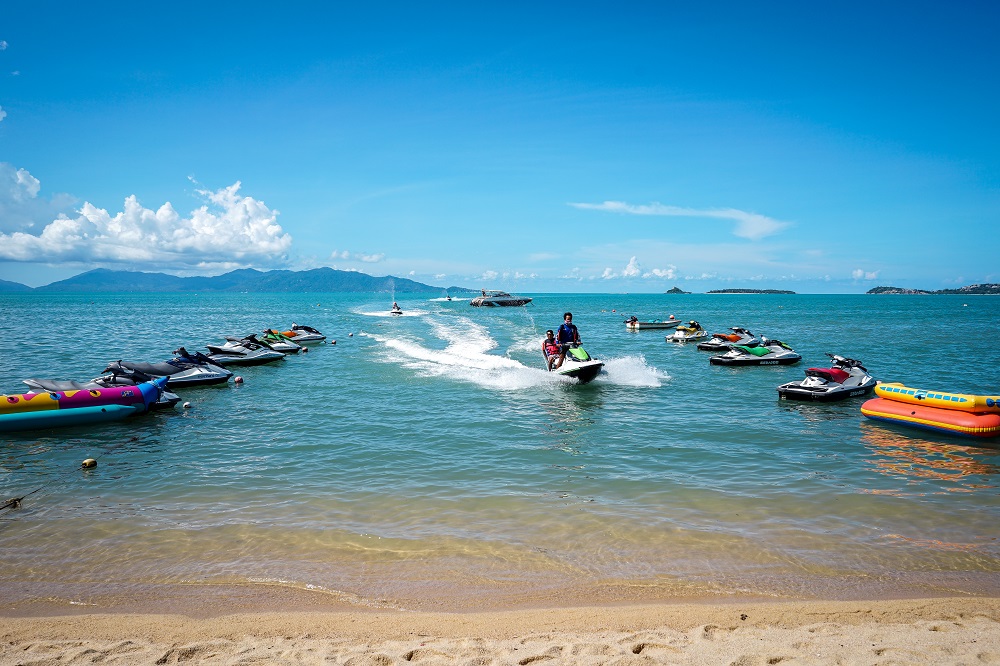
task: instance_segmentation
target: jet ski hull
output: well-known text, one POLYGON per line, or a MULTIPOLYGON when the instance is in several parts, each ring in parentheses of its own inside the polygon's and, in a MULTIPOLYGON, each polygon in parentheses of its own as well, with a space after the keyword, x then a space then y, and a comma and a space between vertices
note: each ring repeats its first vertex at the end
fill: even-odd
POLYGON ((215 353, 209 354, 209 358, 214 362, 224 366, 251 366, 267 364, 284 358, 286 356, 278 352, 271 352, 267 354, 257 355, 240 355, 220 353, 215 353))
POLYGON ((714 365, 727 366, 764 366, 791 365, 801 361, 801 356, 797 354, 793 355, 770 358, 766 357, 727 357, 726 354, 710 358, 710 363, 714 365))
POLYGON ((864 396, 869 394, 874 390, 875 383, 873 379, 870 384, 860 386, 848 387, 843 386, 811 387, 804 386, 799 382, 792 382, 776 387, 780 398, 805 401, 822 402, 831 402, 843 400, 848 398, 864 396))
POLYGON ((572 363, 568 361, 561 367, 553 371, 557 374, 575 379, 582 384, 588 383, 596 378, 602 370, 604 363, 599 361, 593 361, 581 363, 572 363))

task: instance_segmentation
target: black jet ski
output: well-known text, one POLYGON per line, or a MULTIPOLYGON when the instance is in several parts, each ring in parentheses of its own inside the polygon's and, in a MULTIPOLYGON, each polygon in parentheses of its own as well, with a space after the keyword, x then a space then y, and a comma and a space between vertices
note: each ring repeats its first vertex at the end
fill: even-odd
POLYGON ((878 382, 858 360, 827 353, 833 361, 833 366, 829 368, 810 368, 805 371, 806 376, 804 380, 782 384, 776 388, 781 398, 812 401, 830 402, 870 394, 878 382))
POLYGON ((712 339, 697 344, 697 349, 705 351, 720 352, 726 352, 732 344, 743 345, 748 345, 752 343, 759 343, 756 337, 747 329, 740 327, 730 327, 731 333, 726 334, 720 333, 712 334, 712 339))
MULTIPOLYGON (((48 392, 60 392, 84 390, 88 391, 98 389, 134 385, 151 381, 155 378, 140 372, 131 370, 127 368, 121 368, 114 371, 108 370, 112 374, 98 377, 90 381, 82 382, 71 380, 59 380, 30 378, 21 381, 31 388, 33 393, 48 392)), ((151 409, 162 409, 174 407, 181 399, 178 395, 163 388, 158 399, 149 405, 151 409)))
POLYGON ((233 373, 200 352, 189 353, 183 346, 174 351, 175 357, 161 363, 150 363, 126 361, 119 360, 108 365, 104 372, 123 374, 129 371, 138 372, 155 377, 168 377, 170 386, 176 388, 227 383, 233 373))
POLYGON ((762 336, 758 345, 732 345, 727 353, 710 357, 710 363, 715 365, 732 366, 755 366, 788 365, 798 363, 801 359, 801 355, 797 353, 789 346, 778 340, 772 340, 762 336))
POLYGON ((225 366, 234 365, 258 365, 272 362, 284 358, 285 354, 275 350, 251 334, 237 341, 231 340, 222 345, 206 345, 210 353, 207 357, 214 363, 225 366))
POLYGON ((596 378, 602 370, 604 363, 592 358, 581 345, 576 344, 569 347, 564 360, 558 368, 552 368, 551 372, 578 380, 582 384, 588 383, 596 378))

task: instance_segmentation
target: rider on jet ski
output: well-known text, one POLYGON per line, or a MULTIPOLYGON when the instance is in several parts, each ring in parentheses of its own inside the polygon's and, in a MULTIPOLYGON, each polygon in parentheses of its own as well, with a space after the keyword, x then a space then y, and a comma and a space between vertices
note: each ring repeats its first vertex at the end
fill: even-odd
POLYGON ((568 350, 570 346, 581 342, 578 329, 572 322, 573 316, 571 312, 566 312, 564 315, 564 323, 558 328, 557 335, 557 340, 561 347, 559 363, 561 365, 564 361, 568 350))

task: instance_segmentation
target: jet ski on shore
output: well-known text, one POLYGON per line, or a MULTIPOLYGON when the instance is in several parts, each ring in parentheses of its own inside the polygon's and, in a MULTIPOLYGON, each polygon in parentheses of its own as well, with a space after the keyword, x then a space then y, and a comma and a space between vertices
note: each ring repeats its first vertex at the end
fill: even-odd
POLYGON ((728 350, 730 346, 734 344, 741 345, 748 345, 752 343, 759 342, 750 330, 740 327, 730 327, 731 333, 726 334, 722 333, 712 334, 712 338, 698 344, 697 349, 705 351, 720 352, 724 352, 728 350))
POLYGON ((604 363, 591 357, 580 344, 572 344, 567 350, 565 358, 560 366, 551 368, 551 372, 578 380, 579 384, 585 384, 595 379, 602 370, 604 363))
POLYGON ((831 368, 810 368, 805 371, 806 376, 804 380, 786 383, 776 387, 780 397, 786 399, 829 402, 870 394, 878 382, 859 361, 833 354, 827 353, 834 363, 831 368))
POLYGON ((754 366, 787 365, 798 363, 801 359, 801 355, 797 353, 789 346, 779 340, 773 340, 762 336, 758 345, 731 345, 729 352, 709 358, 712 365, 735 366, 754 366))
POLYGON ((178 388, 226 383, 232 377, 233 373, 209 357, 199 352, 189 353, 183 346, 174 351, 175 357, 166 361, 157 363, 134 362, 121 360, 110 363, 103 372, 124 375, 130 372, 136 372, 155 377, 168 377, 171 388, 178 388))
MULTIPOLYGON (((150 382, 155 378, 143 373, 125 368, 119 368, 105 376, 101 376, 89 381, 61 380, 30 378, 21 381, 32 389, 28 393, 57 393, 71 391, 86 391, 125 386, 134 386, 144 382, 150 382)), ((180 400, 180 396, 163 388, 160 392, 158 399, 149 405, 150 409, 160 409, 173 408, 180 400)))
POLYGON ((290 330, 285 331, 281 331, 281 334, 287 337, 293 342, 297 344, 317 343, 325 340, 326 336, 313 327, 293 323, 290 330))
POLYGON ((258 339, 252 334, 238 340, 228 340, 224 345, 206 345, 210 353, 208 357, 212 362, 223 366, 238 365, 260 365, 276 361, 284 358, 285 354, 270 348, 267 344, 258 339))

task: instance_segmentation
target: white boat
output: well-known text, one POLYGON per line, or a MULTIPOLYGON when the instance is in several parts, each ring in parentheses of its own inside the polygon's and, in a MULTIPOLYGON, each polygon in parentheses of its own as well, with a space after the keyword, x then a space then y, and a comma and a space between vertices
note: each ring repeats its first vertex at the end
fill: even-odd
POLYGON ((677 327, 682 321, 675 319, 644 321, 640 321, 637 317, 633 316, 625 320, 625 324, 627 329, 632 331, 646 329, 668 329, 677 327))
POLYGON ((522 306, 528 304, 533 300, 529 297, 518 297, 502 291, 481 290, 481 296, 473 298, 470 302, 470 305, 478 307, 503 307, 522 306))

